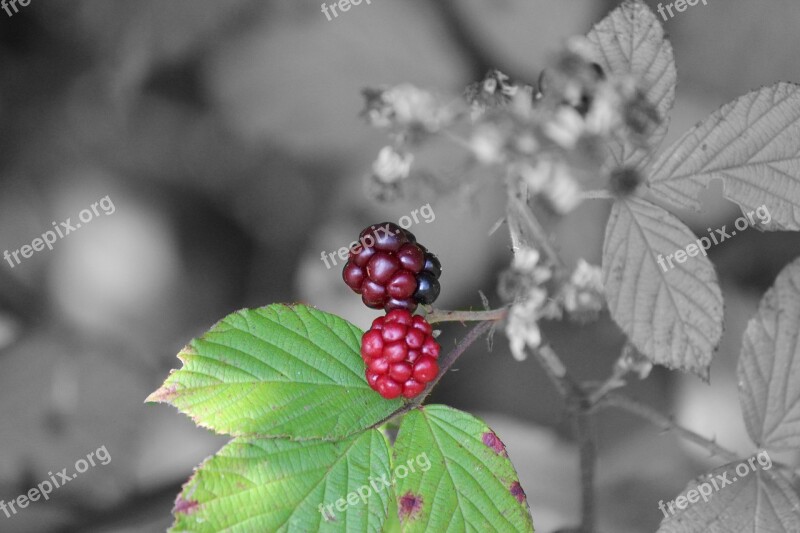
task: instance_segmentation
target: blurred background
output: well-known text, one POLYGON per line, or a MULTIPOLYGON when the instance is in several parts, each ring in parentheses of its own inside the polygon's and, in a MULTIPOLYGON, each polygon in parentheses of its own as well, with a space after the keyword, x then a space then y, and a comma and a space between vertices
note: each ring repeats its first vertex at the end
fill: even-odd
MULTIPOLYGON (((507 233, 488 231, 502 214, 504 196, 496 186, 444 195, 428 186, 393 204, 379 204, 366 195, 365 178, 385 139, 359 119, 363 87, 408 82, 453 96, 494 66, 523 81, 534 82, 545 63, 569 35, 584 33, 617 2, 592 0, 372 0, 328 21, 317 0, 142 0, 77 0, 66 2, 33 1, 11 16, 0 10, 0 250, 17 250, 68 217, 76 224, 81 212, 108 195, 115 209, 94 214, 90 222, 18 264, 0 263, 0 498, 8 501, 104 445, 112 458, 8 519, 0 514, 0 532, 150 532, 169 528, 173 500, 195 465, 226 443, 167 406, 142 404, 145 397, 162 383, 180 348, 234 309, 298 300, 338 314, 364 328, 375 316, 341 282, 339 266, 327 270, 319 254, 346 246, 365 225, 401 217, 430 202, 436 218, 409 228, 443 260, 441 308, 479 307, 481 289, 496 306, 496 276, 511 261, 507 233)), ((578 459, 559 398, 534 361, 515 363, 501 334, 490 353, 484 344, 475 345, 441 384, 433 399, 481 415, 505 442, 522 479, 538 532, 547 533, 579 521, 578 459)), ((768 4, 737 0, 709 0, 664 23, 675 48, 680 82, 669 142, 725 102, 752 89, 779 81, 800 81, 797 0, 773 0, 768 4)), ((754 452, 745 434, 736 393, 735 367, 743 329, 780 269, 800 253, 800 235, 750 231, 712 249, 711 256, 719 271, 726 303, 726 332, 707 386, 694 377, 655 370, 647 381, 632 384, 630 393, 745 455, 754 452)), ((715 463, 701 451, 623 414, 607 411, 598 418, 600 519, 604 532, 653 532, 662 518, 657 501, 672 499, 691 478, 715 463)), ((545 333, 579 378, 603 380, 623 345, 623 337, 606 315, 590 328, 546 323, 545 333)), ((582 258, 599 263, 608 202, 592 201, 549 227, 569 265, 582 258)), ((711 188, 702 214, 677 213, 699 233, 734 221, 739 212, 711 188)), ((466 330, 457 324, 447 326, 442 344, 449 345, 466 330)), ((452 173, 459 172, 448 153, 430 157, 452 173)))

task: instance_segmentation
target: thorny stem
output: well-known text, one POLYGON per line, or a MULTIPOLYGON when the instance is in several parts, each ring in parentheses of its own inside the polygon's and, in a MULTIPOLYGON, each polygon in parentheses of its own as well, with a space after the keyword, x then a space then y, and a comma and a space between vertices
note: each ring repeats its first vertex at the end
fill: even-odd
POLYGON ((582 497, 581 504, 581 520, 580 533, 594 533, 596 525, 596 503, 594 495, 595 473, 597 458, 597 453, 594 435, 594 421, 589 411, 591 406, 585 402, 580 402, 579 410, 575 415, 575 429, 578 443, 580 460, 582 497))
POLYGON ((489 331, 494 324, 494 320, 486 320, 473 327, 464 338, 459 341, 455 348, 439 359, 440 372, 436 379, 428 384, 424 392, 415 402, 421 404, 424 399, 441 379, 445 373, 449 370, 460 356, 479 338, 484 334, 489 331))
POLYGON ((720 457, 730 462, 738 460, 738 455, 715 442, 677 424, 669 417, 650 407, 620 394, 613 393, 606 396, 597 406, 602 407, 614 407, 628 412, 648 421, 666 431, 672 430, 682 437, 708 450, 710 454, 720 457))
POLYGON ((492 322, 501 320, 505 318, 508 312, 508 307, 483 311, 457 311, 435 310, 426 316, 427 321, 431 324, 442 322, 451 321, 465 322, 474 321, 487 321, 492 322))

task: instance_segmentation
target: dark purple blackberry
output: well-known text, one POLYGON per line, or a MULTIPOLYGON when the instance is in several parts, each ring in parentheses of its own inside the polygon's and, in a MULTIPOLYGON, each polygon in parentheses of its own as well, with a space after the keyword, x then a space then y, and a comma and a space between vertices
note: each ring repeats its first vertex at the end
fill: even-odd
POLYGON ((438 259, 423 246, 417 243, 413 234, 395 224, 386 222, 363 229, 359 236, 359 244, 351 250, 350 257, 343 270, 342 276, 345 282, 353 291, 362 296, 362 300, 368 307, 390 311, 394 309, 402 309, 414 313, 419 302, 428 305, 437 299, 440 289, 438 279, 441 274, 441 265, 438 259))

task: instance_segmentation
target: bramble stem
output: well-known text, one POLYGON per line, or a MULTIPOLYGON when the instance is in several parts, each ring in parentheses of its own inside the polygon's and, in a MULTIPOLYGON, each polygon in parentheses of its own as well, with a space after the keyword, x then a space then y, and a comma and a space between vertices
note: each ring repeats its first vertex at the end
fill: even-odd
POLYGON ((586 404, 578 406, 578 412, 575 413, 575 429, 579 449, 582 498, 581 503, 581 524, 580 529, 581 533, 594 533, 596 525, 596 503, 594 487, 595 483, 595 474, 597 459, 597 451, 594 436, 594 421, 589 411, 590 407, 586 404))
POLYGON ((439 374, 436 379, 428 384, 423 392, 416 401, 420 404, 457 360, 473 343, 490 329, 494 323, 494 320, 487 320, 480 323, 473 327, 464 338, 459 341, 455 348, 443 356, 439 358, 439 374))
POLYGON ((730 462, 739 460, 739 456, 733 452, 715 442, 677 424, 669 417, 646 405, 620 394, 613 393, 608 395, 599 403, 597 407, 614 407, 626 411, 650 422, 665 431, 672 430, 683 438, 708 450, 711 455, 715 455, 730 462))
POLYGON ((595 390, 589 395, 589 401, 590 405, 596 405, 605 397, 614 390, 624 386, 626 383, 624 379, 630 371, 620 365, 615 364, 611 375, 595 390))
POLYGON ((435 310, 426 316, 427 321, 431 324, 450 321, 466 322, 473 321, 487 321, 492 322, 501 320, 505 318, 508 312, 508 307, 483 311, 457 311, 435 310))

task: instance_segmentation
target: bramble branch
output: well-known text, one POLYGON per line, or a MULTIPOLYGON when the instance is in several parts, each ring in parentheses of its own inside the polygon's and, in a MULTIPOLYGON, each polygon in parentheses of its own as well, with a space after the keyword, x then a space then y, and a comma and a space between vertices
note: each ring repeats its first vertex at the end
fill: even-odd
POLYGON ((502 308, 483 311, 457 311, 435 310, 426 316, 427 321, 431 324, 442 322, 455 321, 459 322, 482 321, 492 322, 502 320, 507 316, 508 310, 507 306, 502 308))
POLYGON ((673 431, 683 438, 708 450, 711 454, 722 458, 730 462, 740 460, 739 456, 733 452, 715 442, 677 424, 669 417, 650 407, 618 393, 613 393, 608 395, 599 403, 597 407, 614 407, 628 412, 650 422, 665 431, 673 431))

